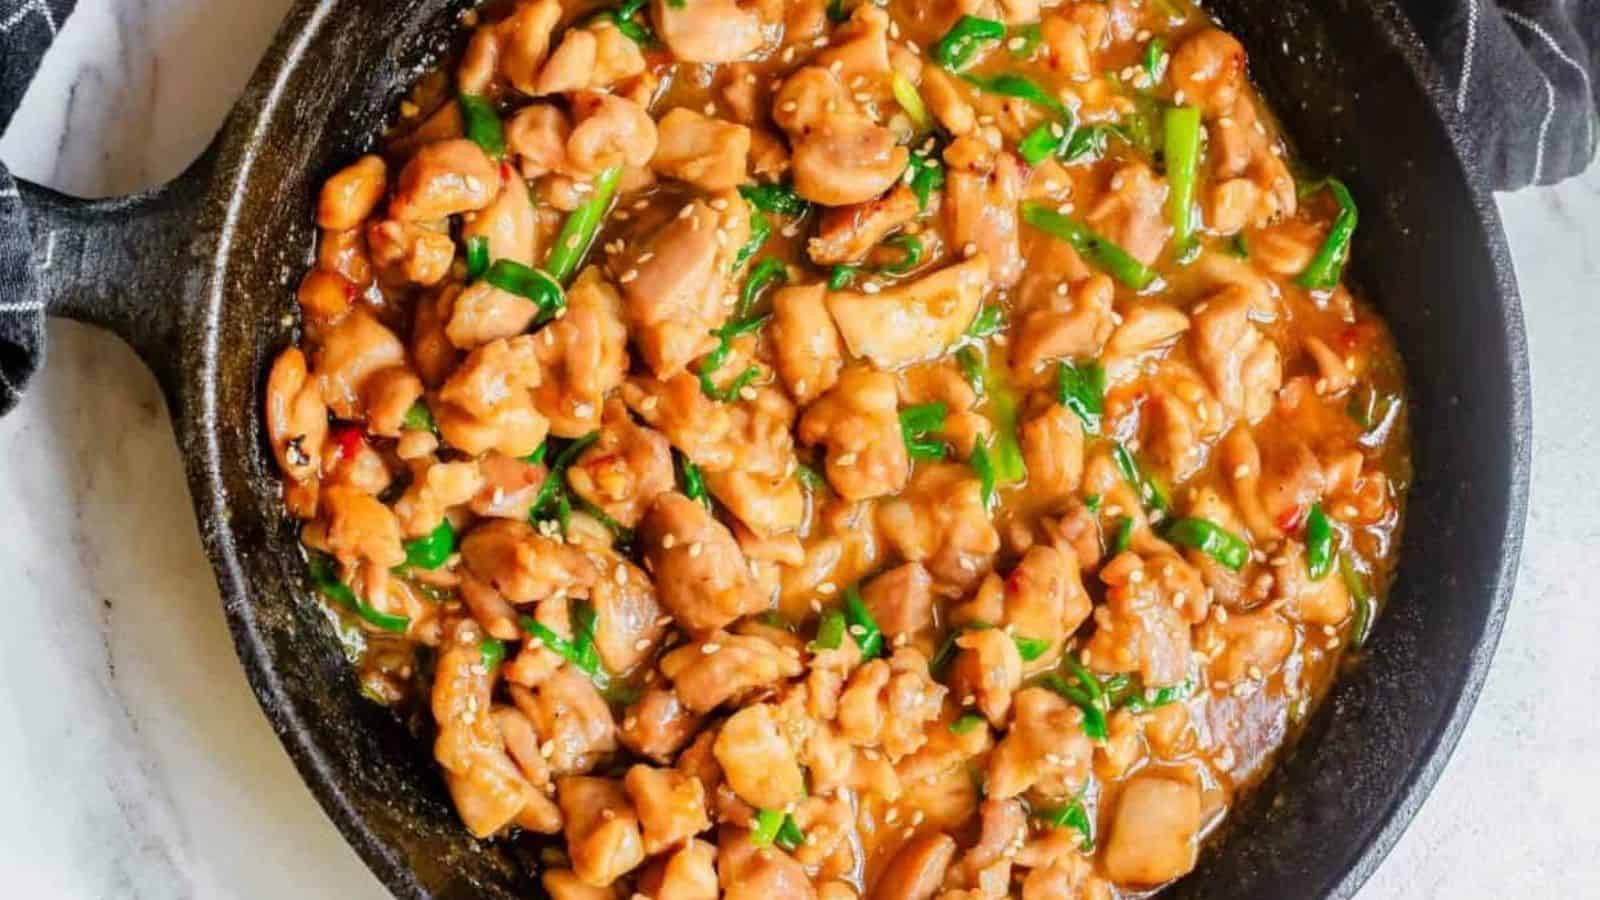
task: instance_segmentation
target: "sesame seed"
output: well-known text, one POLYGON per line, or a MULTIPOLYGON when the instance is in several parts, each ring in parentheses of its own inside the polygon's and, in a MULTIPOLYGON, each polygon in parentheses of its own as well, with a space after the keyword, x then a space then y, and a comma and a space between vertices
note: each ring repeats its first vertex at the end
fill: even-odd
POLYGON ((714 642, 709 642, 701 645, 701 653, 705 655, 713 655, 721 649, 720 645, 714 642))
POLYGON ((848 467, 854 464, 857 458, 857 454, 853 452, 849 452, 839 455, 834 461, 835 465, 843 467, 848 467))
POLYGON ((670 550, 676 545, 677 539, 675 535, 669 533, 664 536, 661 543, 663 548, 670 550))
POLYGON ((824 595, 833 595, 837 590, 837 586, 832 581, 826 581, 818 584, 817 587, 818 592, 824 595))
POLYGON ((647 638, 639 638, 634 644, 634 649, 637 651, 644 651, 648 649, 650 645, 650 640, 647 638))
POLYGON ((692 558, 696 558, 700 556, 703 550, 703 546, 701 542, 695 541, 689 547, 689 556, 692 558))

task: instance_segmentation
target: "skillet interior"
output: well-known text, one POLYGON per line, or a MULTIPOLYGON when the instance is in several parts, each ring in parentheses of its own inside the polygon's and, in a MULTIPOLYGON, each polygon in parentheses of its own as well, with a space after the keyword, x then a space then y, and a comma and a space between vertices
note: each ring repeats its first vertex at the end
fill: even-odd
MULTIPOLYGON (((1362 207, 1353 274, 1391 323, 1409 368, 1417 471, 1400 577, 1362 665, 1341 680, 1302 742, 1171 897, 1349 897, 1381 859, 1433 783, 1469 712, 1497 638, 1515 566, 1526 497, 1528 400, 1521 317, 1498 224, 1480 180, 1465 169, 1434 98, 1444 95, 1424 69, 1422 50, 1389 1, 1215 0, 1208 7, 1248 46, 1254 75, 1308 162, 1345 177, 1362 207)), ((217 174, 198 218, 179 366, 171 387, 208 551, 216 564, 238 648, 260 700, 319 801, 383 881, 399 896, 449 898, 533 896, 521 849, 478 844, 459 827, 427 753, 388 713, 361 698, 329 625, 301 590, 295 528, 281 515, 278 482, 259 424, 260 392, 268 359, 292 337, 280 323, 311 252, 315 185, 362 150, 413 77, 448 48, 462 0, 306 0, 292 15, 220 140, 217 174)), ((145 356, 170 372, 172 349, 145 341, 145 356)))

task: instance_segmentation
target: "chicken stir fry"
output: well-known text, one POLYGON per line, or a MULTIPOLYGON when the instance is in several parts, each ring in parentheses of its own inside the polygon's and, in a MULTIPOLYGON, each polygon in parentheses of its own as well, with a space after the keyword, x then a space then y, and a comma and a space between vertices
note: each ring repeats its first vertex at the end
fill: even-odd
POLYGON ((311 584, 352 649, 367 694, 432 716, 433 755, 465 829, 486 840, 543 835, 538 877, 554 899, 1099 900, 1142 895, 1186 874, 1239 793, 1257 782, 1369 630, 1393 570, 1408 472, 1403 372, 1384 324, 1342 284, 1357 209, 1343 183, 1299 176, 1248 77, 1243 47, 1181 3, 663 0, 505 0, 466 15, 471 37, 459 62, 421 78, 376 150, 328 176, 317 204, 318 254, 298 293, 302 334, 266 374, 264 426, 308 555, 311 584))

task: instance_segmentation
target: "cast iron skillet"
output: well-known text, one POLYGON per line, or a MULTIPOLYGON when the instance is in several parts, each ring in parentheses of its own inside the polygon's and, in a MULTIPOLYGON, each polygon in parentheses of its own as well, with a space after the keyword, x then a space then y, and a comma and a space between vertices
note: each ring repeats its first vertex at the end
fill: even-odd
MULTIPOLYGON (((1466 136, 1413 31, 1391 0, 1212 0, 1211 9, 1248 46, 1253 73, 1309 163, 1343 176, 1361 204, 1353 274, 1391 323, 1410 370, 1416 466, 1399 578, 1362 663, 1341 680, 1300 744, 1170 896, 1185 898, 1351 897, 1392 846, 1445 765, 1476 699, 1509 603, 1525 513, 1530 449, 1529 377, 1520 307, 1499 221, 1466 136)), ((170 403, 205 545, 213 563, 240 657, 263 707, 313 792, 354 847, 395 895, 408 898, 524 897, 536 894, 524 850, 475 842, 458 824, 428 753, 388 712, 362 698, 330 627, 304 591, 294 525, 281 514, 279 482, 261 426, 261 390, 268 362, 293 336, 294 286, 311 259, 314 197, 321 178, 362 152, 412 79, 460 38, 455 18, 470 0, 303 0, 294 10, 215 143, 186 174, 162 189, 119 200, 84 202, 24 184, 52 313, 101 324, 125 338, 155 371, 170 403)))

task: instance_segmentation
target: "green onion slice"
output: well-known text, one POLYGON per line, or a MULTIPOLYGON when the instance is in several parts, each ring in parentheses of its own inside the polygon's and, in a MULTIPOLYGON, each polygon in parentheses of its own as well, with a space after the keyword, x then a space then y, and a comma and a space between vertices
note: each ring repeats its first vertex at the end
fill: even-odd
POLYGON ((1053 646, 1051 640, 1016 636, 1013 640, 1018 650, 1019 655, 1024 662, 1032 662, 1040 658, 1053 646))
POLYGON ((1006 32, 1002 22, 964 14, 931 48, 931 53, 936 63, 953 71, 959 71, 971 63, 975 56, 992 44, 1003 40, 1006 32))
POLYGON ((903 257, 897 262, 882 267, 880 271, 886 274, 897 275, 907 274, 914 269, 921 263, 924 253, 924 244, 919 236, 907 234, 901 234, 884 241, 884 246, 899 247, 903 252, 903 257))
POLYGON ((857 587, 852 586, 844 594, 844 615, 848 625, 848 631, 853 636, 861 651, 861 655, 864 660, 871 659, 881 655, 884 649, 884 638, 881 630, 866 606, 857 587))
POLYGON ((763 212, 793 217, 804 216, 810 209, 810 203, 798 195, 792 187, 780 184, 765 184, 742 185, 738 190, 750 205, 763 212))
POLYGON ((484 279, 498 289, 532 300, 539 309, 538 322, 546 322, 559 316, 566 306, 566 299, 559 280, 550 274, 508 259, 501 259, 494 262, 485 273, 484 279))
POLYGON ((568 215, 556 237, 546 261, 545 269, 558 283, 566 283, 575 275, 588 252, 616 193, 622 170, 620 166, 614 166, 603 171, 595 177, 589 197, 568 215))
POLYGON ((426 431, 438 434, 437 425, 426 402, 419 399, 407 410, 402 421, 402 429, 410 431, 426 431))
POLYGON ((946 180, 945 170, 939 157, 941 150, 936 146, 927 153, 912 152, 908 166, 910 187, 917 198, 920 210, 926 210, 933 195, 944 188, 946 180))
POLYGON ((455 551, 457 542, 457 534, 449 519, 445 518, 430 534, 424 537, 405 542, 406 566, 433 570, 442 566, 455 551))
POLYGON ((943 441, 928 436, 944 427, 947 411, 945 404, 941 402, 933 402, 908 407, 900 411, 899 417, 903 438, 910 456, 917 460, 943 460, 946 455, 946 446, 943 441))
POLYGON ((479 645, 482 663, 485 669, 491 672, 498 668, 504 660, 506 653, 506 647, 502 641, 492 638, 484 638, 479 645))
POLYGON ((976 348, 970 345, 961 347, 956 354, 956 358, 963 372, 965 378, 978 397, 983 397, 985 393, 985 377, 983 363, 976 348))
POLYGON ((980 727, 986 725, 986 720, 982 715, 972 712, 964 712, 950 723, 948 727, 951 732, 958 735, 968 734, 980 727))
POLYGON ((1105 270, 1115 278, 1135 290, 1143 290, 1156 280, 1156 273, 1133 257, 1125 250, 1112 243, 1089 228, 1052 208, 1034 201, 1025 201, 1022 207, 1024 222, 1070 244, 1081 254, 1105 270))
POLYGON ((1075 800, 1062 806, 1037 810, 1031 814, 1033 818, 1052 828, 1072 828, 1082 836, 1081 848, 1085 853, 1092 852, 1094 847, 1093 827, 1086 809, 1080 801, 1075 800))
POLYGON ((789 279, 787 266, 782 260, 770 257, 762 260, 755 265, 741 289, 740 298, 735 315, 736 319, 743 320, 747 319, 761 292, 771 283, 786 284, 789 279))
POLYGON ((933 121, 916 87, 903 75, 897 71, 892 74, 891 86, 894 97, 905 112, 913 127, 918 132, 928 131, 933 125, 933 121))
POLYGON ((1308 572, 1312 580, 1321 580, 1329 574, 1333 567, 1335 537, 1331 524, 1320 503, 1312 506, 1306 522, 1306 549, 1308 572))
POLYGON ((1169 187, 1167 203, 1169 220, 1173 227, 1175 245, 1181 252, 1187 249, 1194 236, 1193 210, 1200 152, 1201 126, 1200 110, 1196 107, 1179 106, 1166 109, 1164 115, 1164 155, 1169 187))
POLYGON ((1129 516, 1123 516, 1119 518, 1111 549, 1111 556, 1115 556, 1127 551, 1130 547, 1135 524, 1133 518, 1129 516))
POLYGON ((997 502, 996 485, 996 474, 988 448, 988 441, 979 439, 974 445, 969 464, 980 479, 980 493, 986 510, 993 510, 997 502))
POLYGON ((812 642, 812 650, 835 650, 840 648, 847 629, 847 624, 844 614, 837 610, 828 610, 820 619, 816 636, 812 642))
POLYGON ((488 238, 482 235, 471 235, 465 239, 467 271, 467 280, 475 280, 483 276, 489 267, 490 263, 488 238))
POLYGON ((757 812, 750 836, 751 842, 758 847, 771 846, 777 838, 778 833, 784 822, 786 815, 782 810, 762 809, 757 812))
POLYGON ((1170 511, 1170 503, 1162 490, 1141 468, 1130 451, 1119 442, 1113 446, 1112 453, 1114 462, 1125 480, 1137 491, 1143 504, 1150 510, 1164 514, 1170 511))
POLYGON ((506 149, 504 132, 501 120, 492 103, 482 95, 458 94, 458 103, 462 116, 466 137, 474 142, 488 155, 497 160, 503 157, 506 149))
POLYGON ((1000 307, 992 305, 984 305, 966 330, 965 335, 977 338, 985 338, 1001 330, 1005 325, 1004 312, 1000 307))
POLYGON ((1309 290, 1326 290, 1337 286, 1342 277, 1343 269, 1348 259, 1351 241, 1357 225, 1358 216, 1356 204, 1346 186, 1340 180, 1329 178, 1324 184, 1334 196, 1339 207, 1339 211, 1323 243, 1307 267, 1296 279, 1297 284, 1309 290))
POLYGON ((1164 537, 1173 543, 1199 550, 1231 570, 1238 571, 1250 560, 1249 546, 1243 539, 1213 522, 1205 518, 1186 517, 1174 520, 1164 528, 1164 537))
POLYGON ((525 615, 520 617, 520 623, 524 631, 540 641, 547 647, 591 676, 599 673, 598 655, 585 651, 579 646, 582 639, 577 627, 573 628, 575 637, 572 641, 562 637, 547 626, 530 616, 525 615))
POLYGON ((313 554, 308 560, 308 574, 313 589, 350 610, 365 621, 384 631, 403 635, 408 629, 410 621, 408 617, 386 613, 371 606, 359 598, 350 587, 339 580, 333 560, 323 554, 313 554))
POLYGON ((1104 408, 1104 397, 1106 386, 1106 372, 1098 362, 1090 362, 1080 365, 1061 360, 1057 366, 1056 390, 1058 402, 1076 414, 1088 434, 1099 434, 1104 408))
POLYGON ((699 467, 680 451, 674 450, 674 455, 677 460, 684 494, 690 499, 700 502, 707 510, 711 510, 711 499, 705 484, 704 477, 699 467))

